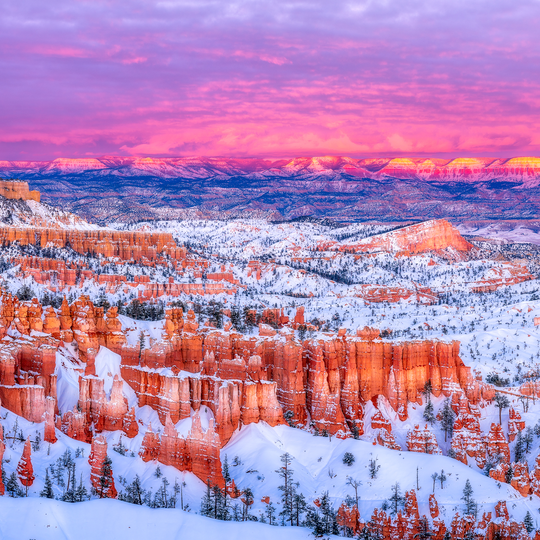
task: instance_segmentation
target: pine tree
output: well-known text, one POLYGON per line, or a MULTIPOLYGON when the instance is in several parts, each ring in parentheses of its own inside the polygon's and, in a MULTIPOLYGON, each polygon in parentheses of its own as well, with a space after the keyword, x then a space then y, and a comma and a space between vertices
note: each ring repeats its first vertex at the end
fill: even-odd
POLYGON ((507 470, 505 474, 505 481, 506 483, 510 484, 513 477, 513 467, 510 465, 507 470))
POLYGON ((243 492, 243 496, 241 500, 244 506, 243 513, 243 521, 248 521, 250 518, 249 511, 249 507, 253 504, 254 500, 253 493, 251 489, 250 488, 246 488, 243 492))
POLYGON ((313 506, 310 506, 307 515, 305 525, 310 528, 311 528, 314 536, 317 537, 323 536, 325 533, 325 526, 317 508, 313 506))
POLYGON ((139 334, 139 339, 138 337, 140 349, 139 355, 139 359, 142 355, 142 351, 146 348, 146 338, 143 330, 139 334))
POLYGON ((291 467, 292 457, 288 452, 280 456, 282 467, 276 471, 282 480, 282 484, 278 488, 281 493, 282 511, 279 513, 282 518, 282 524, 284 525, 286 521, 289 521, 292 527, 294 523, 294 512, 293 503, 295 492, 295 487, 293 479, 293 475, 294 471, 291 467))
POLYGON ((528 510, 527 512, 523 522, 526 529, 529 534, 534 530, 534 525, 533 521, 532 516, 528 510))
POLYGON ((534 439, 532 430, 530 426, 528 426, 525 431, 523 438, 525 453, 528 454, 531 450, 533 442, 534 439))
POLYGON ((270 525, 274 525, 275 523, 275 517, 276 509, 274 505, 270 502, 269 502, 266 507, 264 514, 268 519, 268 521, 270 525))
POLYGON ((430 540, 433 535, 430 529, 428 519, 424 516, 422 516, 419 521, 418 526, 418 531, 414 538, 420 540, 430 540))
POLYGON ((305 498, 302 493, 295 492, 293 500, 293 510, 295 518, 295 525, 300 526, 302 522, 302 515, 306 512, 307 508, 307 503, 305 498))
POLYGON ((206 491, 201 502, 201 515, 208 517, 212 517, 214 508, 211 485, 209 478, 206 484, 206 491))
POLYGON ((514 462, 520 462, 524 460, 525 458, 525 445, 524 438, 522 432, 522 430, 519 430, 517 434, 517 438, 516 443, 514 448, 515 458, 514 462))
POLYGON ((10 496, 15 498, 17 497, 21 497, 25 494, 20 487, 18 481, 17 476, 14 471, 9 477, 8 481, 6 485, 6 490, 10 496))
POLYGON ((455 413, 453 412, 449 398, 447 398, 444 403, 442 408, 440 412, 441 418, 441 427, 445 434, 445 443, 447 440, 448 435, 452 436, 455 419, 455 413))
POLYGON ((495 395, 494 400, 496 406, 498 407, 499 411, 499 424, 502 425, 502 411, 504 408, 508 408, 510 406, 510 402, 508 398, 504 395, 497 392, 495 395))
POLYGON ((396 482, 392 487, 392 494, 389 500, 391 507, 391 512, 393 515, 397 514, 399 507, 404 505, 405 500, 401 493, 401 489, 399 483, 396 482))
POLYGON ((49 471, 47 467, 46 471, 46 475, 43 490, 39 493, 40 497, 48 498, 50 499, 54 499, 54 495, 52 487, 52 483, 49 476, 49 471))
POLYGON ((86 488, 83 484, 82 479, 82 475, 81 473, 80 480, 80 481, 75 493, 75 498, 76 502, 82 502, 90 498, 90 497, 86 488))
POLYGON ((100 498, 106 498, 109 496, 108 493, 113 484, 112 461, 108 455, 107 455, 104 460, 100 473, 99 482, 99 494, 100 498))
POLYGON ((422 391, 422 393, 429 404, 431 402, 431 398, 432 390, 433 390, 431 380, 427 380, 422 391))
POLYGON ((470 515, 475 515, 477 506, 473 498, 473 489, 469 479, 467 479, 463 492, 463 496, 461 498, 465 504, 465 514, 470 515))
POLYGON ((369 460, 369 474, 371 479, 376 479, 381 466, 377 463, 377 458, 369 460))
POLYGON ((62 500, 65 502, 69 502, 73 503, 76 502, 76 495, 77 487, 76 489, 75 470, 75 462, 69 468, 69 473, 68 488, 64 494, 63 493, 62 500))
POLYGON ((444 487, 444 483, 447 479, 447 477, 444 472, 444 470, 441 470, 441 473, 439 474, 439 478, 441 486, 441 489, 445 488, 444 487))
POLYGON ((336 518, 336 513, 331 505, 329 496, 328 491, 325 491, 320 499, 320 510, 322 517, 323 525, 325 534, 332 534, 336 535, 339 534, 339 531, 336 518))
POLYGON ((439 474, 436 472, 432 474, 431 477, 433 481, 433 494, 435 491, 435 485, 437 481, 438 479, 439 481, 439 474))
POLYGON ((344 464, 348 466, 352 466, 355 461, 355 457, 352 453, 348 452, 345 452, 342 459, 343 463, 344 464))
POLYGON ((227 489, 232 480, 230 473, 227 454, 225 456, 224 461, 222 467, 222 474, 225 481, 225 487, 223 491, 223 515, 222 519, 227 521, 230 519, 229 510, 227 499, 227 489))
POLYGON ((433 425, 435 423, 436 419, 434 412, 433 402, 429 401, 428 402, 423 413, 423 417, 425 421, 433 425))

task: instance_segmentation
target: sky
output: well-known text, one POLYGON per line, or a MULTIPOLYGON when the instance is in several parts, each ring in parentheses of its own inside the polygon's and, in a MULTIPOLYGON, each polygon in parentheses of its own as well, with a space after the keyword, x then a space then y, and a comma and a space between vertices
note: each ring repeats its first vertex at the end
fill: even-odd
POLYGON ((2 0, 0 23, 0 160, 46 160, 62 157, 95 157, 104 155, 173 156, 287 157, 311 155, 388 156, 501 156, 540 155, 540 3, 536 0, 311 0, 307 1, 149 0, 2 0))

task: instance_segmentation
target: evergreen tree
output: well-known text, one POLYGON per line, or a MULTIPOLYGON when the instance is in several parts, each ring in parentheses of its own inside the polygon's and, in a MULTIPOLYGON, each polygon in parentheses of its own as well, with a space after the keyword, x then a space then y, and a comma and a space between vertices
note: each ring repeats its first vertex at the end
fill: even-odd
POLYGON ((90 497, 86 488, 83 483, 82 479, 82 475, 81 473, 79 484, 76 490, 75 494, 75 498, 76 502, 82 502, 88 499, 90 499, 90 497))
POLYGON ((423 415, 424 420, 429 423, 433 425, 435 423, 436 419, 434 412, 434 409, 433 404, 430 399, 427 404, 424 410, 423 415))
POLYGON ((435 491, 435 485, 437 481, 438 479, 439 481, 439 474, 436 472, 432 474, 431 477, 433 481, 433 494, 435 491))
POLYGON ((113 484, 112 461, 108 455, 105 458, 105 459, 100 472, 99 483, 99 494, 100 498, 107 498, 109 490, 113 484))
POLYGON ((414 536, 415 539, 422 540, 430 540, 433 535, 430 529, 429 523, 426 517, 422 516, 419 521, 418 526, 418 532, 414 536))
POLYGON ((52 483, 50 478, 49 475, 49 471, 47 467, 46 472, 46 474, 44 486, 43 490, 39 493, 40 497, 48 498, 50 499, 54 499, 54 495, 52 487, 52 483))
POLYGON ((393 515, 397 514, 399 507, 404 505, 405 499, 402 495, 400 485, 396 482, 392 487, 392 494, 389 500, 391 511, 393 515))
POLYGON ((292 527, 294 523, 294 508, 293 503, 295 492, 295 485, 293 479, 293 475, 294 471, 291 467, 293 457, 288 453, 284 453, 280 458, 283 466, 275 471, 281 477, 282 483, 278 488, 281 493, 282 510, 280 514, 283 526, 288 521, 292 527))
POLYGON ((268 521, 270 525, 274 525, 275 523, 276 508, 275 507, 271 502, 269 502, 266 507, 264 514, 268 520, 268 521))
POLYGON ((249 507, 253 504, 254 500, 253 493, 251 489, 250 488, 246 488, 243 492, 243 496, 241 500, 244 506, 243 511, 243 521, 247 521, 250 520, 249 509, 249 507))
POLYGON ((528 454, 531 450, 533 442, 534 439, 532 430, 530 426, 528 426, 525 431, 523 438, 525 453, 528 454))
POLYGON ((519 462, 524 461, 525 457, 525 445, 524 438, 522 432, 522 430, 519 430, 517 434, 517 438, 516 443, 514 448, 515 458, 514 462, 519 462))
POLYGON ((345 452, 342 459, 343 463, 344 464, 348 466, 352 466, 355 461, 355 457, 352 453, 348 452, 345 452))
POLYGON ((429 404, 431 402, 431 398, 432 390, 433 390, 431 380, 427 380, 422 391, 422 393, 429 404))
POLYGON ((527 512, 523 522, 526 529, 529 534, 534 530, 534 525, 533 521, 532 516, 528 510, 527 512))
POLYGON ((502 411, 504 408, 508 408, 510 406, 510 402, 508 398, 503 394, 497 392, 495 395, 494 400, 495 405, 498 407, 499 411, 499 424, 502 425, 502 411))
POLYGON ((18 481, 17 476, 14 471, 9 477, 8 481, 6 485, 6 490, 10 496, 15 498, 24 496, 24 493, 20 487, 18 481))
POLYGON ((71 463, 73 464, 69 466, 69 474, 68 487, 64 494, 63 493, 62 500, 65 502, 69 502, 73 503, 76 502, 76 495, 77 487, 76 489, 75 470, 75 463, 71 463))
POLYGON ((314 506, 310 506, 308 510, 306 519, 305 524, 307 527, 311 528, 314 536, 317 537, 323 536, 325 533, 325 527, 322 519, 317 508, 314 506))
POLYGON ((447 440, 448 435, 452 436, 456 416, 452 409, 449 397, 447 398, 444 403, 442 408, 440 412, 441 420, 441 427, 445 434, 445 443, 447 440))
POLYGON ((305 498, 302 493, 295 492, 293 500, 293 509, 295 520, 295 525, 300 526, 302 522, 302 515, 306 512, 307 508, 307 503, 305 498))
POLYGON ((201 515, 208 517, 212 517, 214 507, 213 502, 212 491, 210 481, 208 478, 206 485, 206 491, 201 502, 201 515))
POLYGON ((439 474, 439 478, 441 486, 441 489, 445 488, 444 487, 444 483, 447 479, 447 477, 444 472, 444 470, 441 470, 441 473, 439 474))
POLYGON ((473 498, 473 489, 469 479, 467 479, 463 492, 463 496, 461 498, 465 504, 465 514, 470 515, 475 515, 477 507, 476 503, 473 498))
POLYGON ((146 338, 143 330, 139 334, 139 339, 138 337, 140 349, 139 356, 139 358, 141 358, 142 352, 146 347, 146 338))
POLYGON ((222 474, 225 481, 225 487, 223 491, 223 520, 229 520, 230 518, 228 505, 227 498, 228 492, 227 494, 227 489, 232 480, 230 473, 227 454, 225 456, 224 461, 222 467, 222 474))
POLYGON ((212 491, 213 511, 212 516, 214 519, 223 520, 224 518, 224 501, 223 494, 219 486, 215 485, 212 487, 212 491))
POLYGON ((339 534, 339 529, 337 524, 336 513, 331 505, 329 496, 328 491, 325 491, 320 499, 320 511, 322 516, 322 520, 325 534, 332 534, 336 535, 339 534))
POLYGON ((510 484, 513 477, 513 467, 510 465, 507 470, 505 474, 505 481, 506 483, 510 484))
POLYGON ((369 460, 369 474, 371 479, 376 479, 381 466, 377 463, 377 458, 369 460))

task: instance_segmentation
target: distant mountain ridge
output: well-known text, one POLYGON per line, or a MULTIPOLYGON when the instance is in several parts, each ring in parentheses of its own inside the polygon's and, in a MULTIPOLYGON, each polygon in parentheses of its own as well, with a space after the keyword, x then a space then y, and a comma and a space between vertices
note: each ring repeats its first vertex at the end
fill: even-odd
POLYGON ((384 158, 362 159, 336 156, 308 157, 288 159, 226 158, 151 158, 106 156, 101 158, 68 159, 60 158, 50 161, 0 161, 0 177, 24 179, 44 194, 44 199, 96 222, 193 217, 212 217, 263 216, 275 219, 292 219, 303 215, 349 222, 370 220, 383 221, 398 221, 446 218, 456 221, 471 219, 534 219, 540 215, 540 157, 494 158, 458 158, 447 160, 432 158, 384 158))

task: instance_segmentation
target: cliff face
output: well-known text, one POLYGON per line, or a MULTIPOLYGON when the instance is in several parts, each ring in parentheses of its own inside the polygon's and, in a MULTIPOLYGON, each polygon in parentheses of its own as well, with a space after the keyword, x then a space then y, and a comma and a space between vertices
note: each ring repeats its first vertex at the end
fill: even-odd
POLYGON ((386 251, 387 252, 398 252, 410 254, 415 254, 452 248, 457 251, 468 252, 474 247, 463 238, 456 228, 451 225, 447 220, 440 220, 433 220, 410 226, 371 237, 356 243, 347 243, 339 247, 340 251, 363 253, 386 251))
POLYGON ((12 181, 0 180, 0 195, 10 200, 32 200, 40 203, 40 193, 36 190, 30 191, 28 183, 21 181, 14 182, 12 181))
POLYGON ((162 252, 166 253, 174 259, 184 258, 186 253, 184 248, 178 248, 170 233, 150 233, 106 230, 108 229, 86 230, 39 228, 0 227, 0 240, 3 244, 8 245, 18 241, 21 245, 36 244, 42 247, 52 246, 61 248, 68 246, 78 253, 84 254, 89 253, 106 257, 116 257, 122 260, 130 260, 139 261, 143 258, 154 262, 162 252))
MULTIPOLYGON (((58 310, 48 307, 45 313, 37 300, 22 302, 4 293, 0 316, 0 398, 6 408, 34 422, 45 422, 45 439, 50 442, 56 440, 55 428, 78 440, 91 442, 91 431, 122 431, 126 437, 134 438, 139 430, 134 408, 129 407, 123 392, 123 380, 134 390, 140 408, 147 405, 156 411, 165 428, 161 437, 150 430, 145 434, 141 455, 145 460, 154 459, 194 473, 204 481, 210 477, 221 486, 219 450, 241 426, 262 421, 274 426, 287 422, 305 428, 309 417, 313 430, 344 438, 364 433, 364 405, 383 397, 402 421, 408 417, 408 403, 422 403, 421 392, 429 379, 435 396, 452 396, 458 414, 452 444, 458 458, 466 462, 466 456, 474 457, 481 467, 493 451, 509 457, 508 444, 499 426, 494 424, 486 439, 479 429, 475 402, 494 397, 492 388, 476 380, 459 357, 459 343, 424 341, 394 343, 381 341, 377 329, 365 328, 350 336, 344 330, 299 342, 289 325, 277 331, 262 324, 258 337, 246 336, 229 327, 225 330, 199 328, 192 310, 185 316, 180 308, 167 309, 162 337, 143 350, 128 345, 114 306, 106 314, 83 295, 69 306, 65 300, 58 310), (55 366, 55 355, 59 347, 70 340, 76 342, 81 362, 77 408, 58 417, 55 366), (106 346, 121 356, 120 370, 122 378, 114 377, 109 395, 105 393, 104 380, 95 376, 95 358, 101 346, 106 346), (192 427, 188 437, 180 437, 173 424, 191 417, 192 427), (209 409, 214 418, 207 430, 202 430, 198 414, 202 407, 209 409), (5 335, 15 328, 23 337, 13 338, 5 335)), ((416 426, 407 437, 408 450, 417 452, 440 453, 436 441, 429 429, 416 426)), ((400 449, 391 432, 390 424, 380 412, 372 417, 371 428, 378 430, 376 441, 385 447, 400 449)), ((94 438, 93 468, 100 466, 103 456, 102 442, 94 438)), ((511 418, 516 431, 521 425, 519 415, 513 410, 511 418)))

